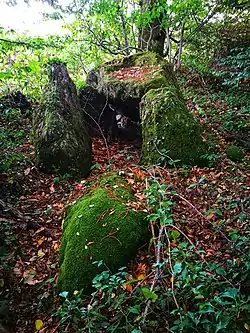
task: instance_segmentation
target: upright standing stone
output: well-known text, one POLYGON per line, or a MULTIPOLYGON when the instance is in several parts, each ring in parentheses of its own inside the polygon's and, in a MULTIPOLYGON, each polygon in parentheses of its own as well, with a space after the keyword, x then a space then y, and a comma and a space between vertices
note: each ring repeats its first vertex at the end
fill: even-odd
POLYGON ((206 147, 202 139, 202 133, 200 125, 194 118, 187 108, 185 102, 180 93, 173 86, 156 89, 152 89, 145 94, 142 99, 140 105, 140 111, 143 143, 142 147, 140 163, 145 165, 160 164, 187 164, 191 165, 196 164, 205 165, 205 160, 200 157, 206 153, 206 147))
POLYGON ((33 135, 36 153, 36 163, 45 173, 58 172, 62 174, 67 174, 75 176, 87 176, 90 170, 91 162, 91 154, 92 150, 91 139, 88 133, 81 110, 80 104, 75 85, 69 75, 66 66, 58 61, 49 66, 49 78, 48 83, 44 91, 43 99, 40 108, 34 112, 33 119, 33 135))

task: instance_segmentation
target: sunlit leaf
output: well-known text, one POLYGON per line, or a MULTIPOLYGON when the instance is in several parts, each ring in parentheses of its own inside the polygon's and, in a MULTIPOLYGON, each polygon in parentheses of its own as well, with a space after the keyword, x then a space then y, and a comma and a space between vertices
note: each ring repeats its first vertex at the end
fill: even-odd
POLYGON ((143 294, 146 299, 151 299, 156 300, 158 299, 158 295, 152 291, 147 287, 143 287, 142 290, 143 294))
POLYGON ((41 330, 41 329, 43 326, 43 321, 39 319, 35 321, 35 326, 37 331, 41 330))

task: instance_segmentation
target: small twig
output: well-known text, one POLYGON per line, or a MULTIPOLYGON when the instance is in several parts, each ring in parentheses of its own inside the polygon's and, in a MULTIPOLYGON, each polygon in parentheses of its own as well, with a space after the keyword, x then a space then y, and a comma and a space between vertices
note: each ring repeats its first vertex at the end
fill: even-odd
POLYGON ((166 231, 166 229, 165 228, 165 233, 168 243, 168 250, 169 264, 172 277, 171 278, 171 286, 173 298, 177 308, 178 308, 179 312, 179 314, 181 322, 182 324, 182 316, 180 312, 180 307, 175 296, 174 287, 174 273, 172 264, 171 255, 171 250, 170 241, 168 235, 166 231))
POLYGON ((170 226, 178 231, 189 241, 191 245, 195 247, 194 243, 193 243, 189 237, 180 229, 174 225, 173 224, 169 224, 169 223, 165 226, 170 226))
MULTIPOLYGON (((150 291, 153 291, 155 284, 158 282, 159 278, 159 265, 161 260, 160 255, 160 246, 157 244, 156 244, 155 248, 156 258, 156 266, 155 275, 152 283, 150 289, 150 291)), ((146 303, 146 305, 143 316, 143 321, 142 319, 143 324, 145 323, 151 303, 152 303, 152 300, 150 298, 146 303)), ((157 243, 159 243, 161 239, 162 234, 164 230, 164 226, 161 226, 160 230, 159 231, 158 241, 157 243)))
MULTIPOLYGON (((177 193, 175 195, 184 201, 196 211, 199 216, 213 227, 216 226, 213 223, 208 220, 206 216, 201 213, 195 206, 181 195, 177 193)), ((224 239, 226 239, 228 242, 230 244, 239 252, 243 255, 250 259, 248 255, 241 250, 237 248, 237 245, 232 241, 220 230, 218 230, 218 231, 224 239)), ((201 223, 200 225, 202 226, 201 223)))
POLYGON ((176 171, 176 166, 174 161, 171 157, 164 153, 160 152, 154 141, 153 142, 154 146, 158 153, 162 156, 168 158, 173 164, 176 171))
POLYGON ((2 207, 3 211, 4 212, 8 213, 13 217, 18 218, 16 219, 21 220, 28 226, 26 227, 36 229, 41 229, 46 237, 50 237, 54 240, 57 240, 57 237, 53 234, 50 232, 51 231, 37 222, 33 221, 30 216, 26 216, 18 210, 12 206, 6 203, 2 200, 0 200, 0 207, 2 207))
MULTIPOLYGON (((107 152, 107 157, 109 161, 110 159, 110 154, 108 146, 107 141, 103 132, 99 124, 90 114, 85 111, 85 108, 87 104, 89 99, 87 99, 83 108, 83 112, 96 124, 101 134, 101 135, 103 138, 106 148, 107 152)), ((95 110, 96 110, 92 105, 90 106, 95 110)))
POLYGON ((117 230, 115 231, 110 233, 106 236, 101 239, 101 241, 107 238, 112 238, 117 240, 120 244, 121 245, 122 245, 121 241, 113 235, 115 234, 119 231, 117 230))

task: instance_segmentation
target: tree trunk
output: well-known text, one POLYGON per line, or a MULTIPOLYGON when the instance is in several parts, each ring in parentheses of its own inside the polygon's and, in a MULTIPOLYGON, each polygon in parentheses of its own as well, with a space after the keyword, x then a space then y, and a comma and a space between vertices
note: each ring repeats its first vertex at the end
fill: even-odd
POLYGON ((124 41, 124 52, 127 54, 125 55, 129 55, 130 51, 129 50, 129 44, 127 32, 125 19, 121 9, 119 5, 118 8, 118 14, 120 18, 121 22, 123 35, 124 41))
POLYGON ((185 25, 185 21, 184 18, 181 26, 180 39, 178 51, 178 54, 176 66, 176 70, 179 70, 181 66, 181 58, 183 45, 184 29, 185 25))
MULTIPOLYGON (((162 17, 158 17, 160 18, 153 18, 149 25, 141 26, 139 33, 139 41, 138 45, 140 49, 145 50, 156 52, 158 54, 163 56, 164 50, 164 45, 166 36, 166 32, 165 30, 161 25, 162 17)), ((143 15, 146 11, 150 11, 151 12, 153 8, 156 4, 156 0, 142 0, 141 3, 141 14, 143 15)))
POLYGON ((170 38, 169 33, 169 27, 166 31, 166 55, 168 55, 169 62, 171 63, 172 59, 171 55, 172 51, 170 38))

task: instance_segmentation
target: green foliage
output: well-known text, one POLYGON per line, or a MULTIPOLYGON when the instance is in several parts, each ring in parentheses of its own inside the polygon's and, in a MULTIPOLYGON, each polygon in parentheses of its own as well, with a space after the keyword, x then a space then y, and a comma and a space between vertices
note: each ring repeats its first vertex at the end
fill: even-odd
POLYGON ((243 149, 236 146, 227 146, 226 149, 227 156, 233 161, 235 162, 239 162, 243 159, 245 154, 243 149))
MULTIPOLYGON (((140 306, 134 305, 125 309, 123 307, 125 300, 126 292, 122 286, 126 284, 129 274, 122 268, 116 274, 112 274, 109 270, 105 270, 93 279, 93 287, 97 290, 92 293, 92 301, 88 304, 83 304, 84 297, 81 291, 71 298, 68 294, 64 292, 59 295, 65 299, 61 307, 60 306, 55 315, 60 318, 60 324, 62 324, 70 322, 75 330, 79 332, 87 332, 91 330, 96 333, 99 329, 105 329, 106 332, 112 332, 130 329, 133 327, 130 323, 137 317, 140 312, 140 306), (119 316, 110 321, 107 314, 114 311, 119 316)), ((140 300, 141 295, 135 295, 135 299, 137 296, 140 300)))
POLYGON ((1 216, 0 231, 0 316, 1 320, 0 329, 3 328, 1 324, 6 325, 4 324, 10 323, 13 317, 13 313, 11 313, 11 306, 9 303, 9 289, 8 287, 9 283, 8 278, 11 273, 16 262, 17 240, 15 235, 13 226, 9 219, 5 219, 4 215, 1 216))
POLYGON ((4 270, 8 270, 10 269, 11 251, 11 244, 12 246, 14 242, 15 244, 15 238, 13 234, 12 226, 8 220, 2 219, 0 226, 0 268, 1 266, 4 270))
MULTIPOLYGON (((81 86, 89 69, 95 67, 117 55, 128 55, 138 48, 138 38, 143 28, 145 28, 155 20, 159 19, 161 26, 171 31, 170 47, 166 51, 169 60, 175 62, 178 50, 180 31, 183 20, 185 20, 184 39, 183 50, 185 63, 194 68, 207 73, 215 52, 221 44, 220 29, 227 26, 230 16, 238 12, 240 8, 230 6, 226 3, 222 3, 215 6, 213 2, 197 0, 198 1, 182 0, 174 1, 170 3, 163 0, 155 1, 153 5, 147 6, 146 2, 140 3, 134 0, 132 4, 119 0, 95 0, 91 1, 84 1, 70 8, 65 8, 65 12, 72 10, 76 13, 74 22, 66 25, 65 36, 54 35, 47 37, 30 37, 24 34, 19 34, 12 30, 6 30, 0 27, 0 90, 4 93, 8 90, 20 90, 36 98, 40 98, 41 90, 41 85, 45 84, 46 78, 43 73, 43 68, 50 58, 55 58, 66 63, 76 85, 81 86), (223 13, 223 19, 218 18, 217 13, 223 13)), ((240 28, 247 26, 242 23, 242 10, 239 19, 240 28)), ((61 16, 58 12, 51 14, 56 19, 61 16)), ((239 63, 244 60, 239 53, 239 63)), ((233 23, 231 30, 235 29, 233 23)))
MULTIPOLYGON (((93 279, 93 286, 95 290, 91 295, 91 299, 86 299, 81 292, 70 298, 67 293, 59 294, 65 299, 56 314, 62 327, 71 325, 76 332, 97 331, 104 328, 106 332, 142 332, 150 330, 159 331, 163 328, 173 332, 214 332, 243 333, 248 322, 250 308, 249 304, 250 300, 249 295, 250 262, 249 258, 250 250, 249 235, 240 234, 238 230, 231 230, 227 236, 234 246, 229 245, 226 249, 230 254, 223 262, 205 258, 202 248, 197 249, 177 230, 171 226, 175 226, 172 210, 176 204, 172 198, 176 192, 171 190, 172 186, 160 185, 152 183, 147 191, 149 208, 152 212, 148 218, 152 222, 158 221, 159 233, 157 240, 156 253, 165 253, 162 259, 158 258, 154 265, 155 279, 151 286, 146 277, 142 286, 140 281, 131 278, 127 272, 122 268, 114 275, 108 270, 104 270, 93 279), (169 239, 175 239, 176 246, 172 247, 169 239), (131 284, 133 284, 133 292, 128 291, 131 284), (159 230, 172 230, 168 234, 159 230), (144 309, 151 308, 149 313, 144 309), (166 289, 163 282, 162 278, 167 285, 166 289)), ((102 266, 104 262, 96 262, 97 266, 102 266)))
POLYGON ((54 60, 66 63, 72 77, 76 84, 81 83, 87 71, 93 63, 95 64, 95 58, 94 54, 87 56, 82 47, 75 43, 68 35, 61 37, 56 35, 47 37, 30 37, 26 35, 20 35, 14 31, 0 30, 0 36, 3 40, 0 41, 0 94, 4 95, 12 91, 21 91, 25 94, 39 100, 42 94, 42 88, 47 82, 47 78, 44 71, 44 67, 46 67, 49 61, 54 60), (84 63, 83 61, 84 54, 84 63))
POLYGON ((18 166, 24 162, 24 157, 22 153, 17 150, 18 146, 24 143, 25 139, 26 139, 26 135, 23 129, 18 129, 19 125, 22 120, 22 116, 20 110, 12 109, 8 109, 3 112, 3 119, 5 123, 5 127, 0 127, 0 149, 1 155, 0 168, 0 172, 4 172, 10 175, 13 171, 17 169, 18 166))
MULTIPOLYGON (((184 77, 179 81, 184 90, 184 94, 188 100, 192 100, 196 109, 195 111, 196 117, 204 117, 206 126, 210 127, 212 123, 213 128, 217 128, 217 132, 224 136, 225 133, 230 135, 234 142, 234 144, 241 146, 246 149, 249 149, 250 145, 249 136, 249 119, 250 97, 250 92, 237 89, 231 90, 210 86, 205 87, 203 86, 195 86, 187 84, 187 82, 184 78, 188 79, 189 75, 184 77)), ((216 160, 219 159, 218 148, 217 149, 218 144, 217 140, 213 134, 208 141, 209 151, 206 157, 210 165, 216 165, 216 160)))
POLYGON ((248 87, 250 80, 250 58, 249 60, 250 46, 235 48, 230 50, 229 54, 223 57, 219 61, 219 71, 213 72, 217 76, 223 78, 223 84, 230 88, 244 88, 244 86, 248 87))

